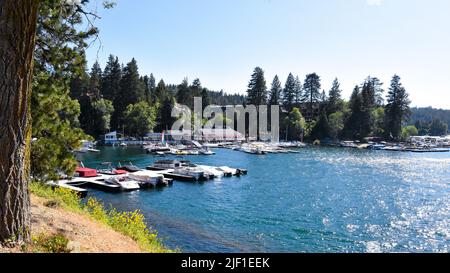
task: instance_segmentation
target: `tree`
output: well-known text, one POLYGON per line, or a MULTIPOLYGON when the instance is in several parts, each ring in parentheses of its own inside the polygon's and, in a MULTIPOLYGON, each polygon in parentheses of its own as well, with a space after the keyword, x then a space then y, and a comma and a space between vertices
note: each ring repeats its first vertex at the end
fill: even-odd
MULTIPOLYGON (((34 179, 40 181, 59 178, 61 174, 72 175, 77 165, 77 161, 73 154, 73 150, 78 149, 82 141, 91 139, 80 128, 80 103, 74 98, 79 99, 81 95, 88 93, 90 80, 86 72, 86 65, 85 50, 88 45, 86 41, 98 35, 98 29, 90 23, 97 17, 96 12, 89 10, 85 10, 90 1, 40 0, 39 15, 37 19, 37 30, 35 54, 33 88, 31 105, 32 115, 32 135, 34 139, 31 146, 31 172, 34 179), (78 90, 68 90, 77 86, 78 90)), ((91 98, 87 97, 89 103, 91 98)))
POLYGON ((266 82, 264 76, 264 72, 260 67, 256 67, 251 77, 251 79, 248 85, 247 96, 247 103, 250 104, 257 106, 267 104, 267 91, 266 82))
POLYGON ((326 138, 330 136, 330 128, 328 118, 325 109, 322 109, 319 119, 312 130, 311 135, 312 138, 317 139, 321 139, 326 138))
POLYGON ((155 123, 156 114, 154 108, 150 107, 147 102, 143 101, 133 105, 129 105, 124 113, 125 128, 128 134, 132 136, 138 137, 142 137, 153 130, 155 123))
POLYGON ((0 174, 0 243, 10 240, 14 242, 27 242, 30 238, 30 202, 28 190, 28 185, 30 177, 30 151, 31 129, 31 115, 30 108, 32 79, 33 75, 33 55, 35 44, 36 23, 38 11, 38 1, 12 0, 1 0, 0 5, 0 56, 2 56, 0 64, 0 108, 2 112, 0 116, 0 174))
POLYGON ((100 87, 101 89, 102 75, 102 71, 99 63, 96 61, 93 66, 91 70, 90 77, 89 89, 87 94, 91 97, 91 98, 96 100, 101 98, 101 92, 100 87))
POLYGON ((409 106, 410 102, 406 90, 402 85, 400 81, 401 79, 398 75, 394 75, 388 92, 387 103, 385 107, 385 129, 384 129, 386 138, 393 139, 397 139, 401 136, 402 124, 408 117, 410 113, 410 109, 409 106))
POLYGON ((111 129, 111 118, 113 111, 114 113, 114 108, 112 102, 108 100, 102 99, 95 101, 92 104, 92 108, 94 115, 94 136, 98 137, 99 136, 108 133, 111 129))
POLYGON ((443 136, 447 135, 448 131, 448 125, 441 120, 437 119, 433 119, 429 126, 429 134, 433 136, 443 136))
POLYGON ((334 141, 337 141, 338 140, 341 133, 344 128, 344 113, 342 112, 334 112, 329 116, 328 120, 330 136, 332 137, 334 141))
POLYGON ((414 126, 405 126, 407 127, 403 127, 402 130, 401 138, 402 140, 406 140, 411 136, 418 136, 418 129, 414 126))
POLYGON ((359 87, 356 86, 351 96, 349 104, 350 114, 345 124, 344 129, 344 135, 349 138, 354 139, 361 139, 362 115, 362 100, 359 87))
POLYGON ((281 101, 280 102, 280 97, 282 90, 281 83, 277 75, 276 75, 273 80, 272 83, 269 96, 269 105, 279 105, 281 101))
POLYGON ((342 91, 340 88, 340 84, 337 78, 333 81, 332 87, 329 92, 327 106, 327 110, 328 114, 331 114, 340 111, 342 111, 343 106, 342 95, 341 96, 342 91))
POLYGON ((361 120, 360 138, 364 138, 371 134, 374 126, 373 111, 376 105, 376 101, 375 90, 370 77, 364 82, 362 87, 361 94, 362 103, 361 112, 361 117, 360 122, 361 120))
POLYGON ((151 73, 149 79, 149 84, 150 92, 153 93, 156 87, 156 81, 154 76, 153 73, 151 73))
POLYGON ((283 106, 286 111, 291 112, 293 109, 296 98, 296 90, 297 84, 295 79, 291 72, 286 81, 285 86, 283 90, 283 97, 282 95, 283 106))
POLYGON ((287 128, 287 140, 301 140, 305 130, 305 120, 302 115, 299 109, 295 107, 294 107, 287 117, 285 119, 285 125, 287 128))
POLYGON ((316 73, 312 73, 312 74, 307 75, 303 86, 303 92, 302 101, 306 103, 307 105, 307 113, 306 120, 310 122, 314 117, 314 106, 319 103, 321 95, 320 93, 321 87, 320 78, 316 73))
POLYGON ((193 98, 191 90, 189 86, 189 83, 187 78, 184 78, 181 84, 179 85, 178 86, 178 90, 176 94, 176 99, 179 104, 185 105, 192 109, 193 102, 193 98))
POLYGON ((157 122, 157 130, 160 131, 166 130, 170 130, 170 129, 175 121, 175 120, 176 119, 171 116, 172 110, 175 105, 175 101, 174 99, 170 97, 166 97, 162 102, 158 109, 157 122))
POLYGON ((122 71, 120 63, 118 58, 113 56, 114 55, 109 55, 108 61, 104 70, 102 80, 101 93, 104 98, 110 101, 114 101, 117 95, 120 91, 120 83, 122 76, 122 71))
POLYGON ((204 88, 203 87, 201 92, 202 102, 202 109, 204 109, 211 104, 211 100, 209 94, 208 89, 204 88))
POLYGON ((135 104, 139 102, 144 100, 144 87, 139 75, 137 63, 134 57, 126 66, 123 70, 122 75, 120 83, 120 92, 116 95, 114 99, 113 104, 115 111, 113 117, 113 127, 117 129, 123 125, 123 116, 125 111, 130 104, 135 104))
POLYGON ((155 99, 155 101, 157 101, 161 103, 164 101, 169 97, 169 93, 166 87, 165 82, 161 79, 156 88, 154 93, 155 99))
POLYGON ((301 82, 298 76, 296 76, 295 81, 295 97, 294 102, 296 106, 296 107, 300 107, 302 100, 302 95, 303 87, 301 82))

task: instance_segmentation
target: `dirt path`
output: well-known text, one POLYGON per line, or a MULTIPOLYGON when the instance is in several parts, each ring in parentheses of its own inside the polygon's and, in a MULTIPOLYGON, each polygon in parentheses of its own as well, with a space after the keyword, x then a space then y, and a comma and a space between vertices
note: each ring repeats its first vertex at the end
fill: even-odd
MULTIPOLYGON (((32 234, 35 236, 42 233, 47 235, 54 234, 62 234, 70 240, 69 247, 73 253, 137 253, 142 252, 137 243, 130 238, 123 235, 100 223, 98 223, 85 216, 67 211, 60 208, 51 208, 44 206, 46 200, 32 195, 32 234)), ((5 252, 16 252, 18 249, 5 249, 0 247, 0 253, 5 252)))

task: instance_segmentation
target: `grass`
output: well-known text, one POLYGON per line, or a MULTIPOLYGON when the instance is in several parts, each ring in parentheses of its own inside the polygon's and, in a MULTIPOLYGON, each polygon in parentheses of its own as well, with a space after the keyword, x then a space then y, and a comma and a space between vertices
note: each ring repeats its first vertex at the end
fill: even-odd
MULTIPOLYGON (((115 209, 106 209, 102 203, 95 199, 89 198, 86 203, 83 203, 76 193, 66 189, 56 188, 54 189, 42 183, 34 182, 30 184, 30 192, 37 196, 48 200, 45 205, 49 207, 60 207, 67 210, 89 216, 93 220, 100 222, 110 227, 114 230, 122 234, 131 238, 138 243, 140 247, 144 252, 159 253, 169 253, 174 251, 166 248, 158 237, 157 233, 148 227, 147 227, 144 216, 139 211, 129 212, 120 212, 115 209)), ((37 240, 39 246, 44 246, 40 248, 44 250, 48 244, 43 244, 39 242, 45 242, 42 236, 37 240)), ((50 247, 54 241, 63 242, 62 238, 50 238, 50 247)), ((56 248, 49 247, 50 251, 56 248)))

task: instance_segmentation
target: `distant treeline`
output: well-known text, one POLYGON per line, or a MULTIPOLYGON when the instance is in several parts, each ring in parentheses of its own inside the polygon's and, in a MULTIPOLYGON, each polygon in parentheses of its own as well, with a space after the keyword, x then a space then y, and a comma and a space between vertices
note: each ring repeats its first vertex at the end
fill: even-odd
MULTIPOLYGON (((153 74, 143 76, 139 74, 137 61, 133 59, 124 66, 117 57, 110 55, 106 66, 102 69, 97 61, 89 71, 71 80, 71 97, 79 101, 81 113, 79 117, 80 127, 87 133, 96 137, 113 130, 124 131, 126 135, 140 137, 151 131, 160 131, 170 129, 175 119, 170 115, 176 103, 186 105, 193 109, 194 97, 202 97, 203 107, 210 105, 239 105, 243 104, 264 105, 278 105, 282 108, 280 120, 282 138, 289 140, 318 140, 362 139, 369 137, 380 137, 390 140, 406 139, 409 135, 425 134, 442 135, 447 133, 449 120, 446 111, 430 109, 410 109, 408 96, 399 76, 394 75, 386 93, 382 83, 377 77, 368 77, 354 88, 349 100, 343 99, 339 81, 335 79, 330 90, 323 90, 320 76, 315 73, 308 74, 302 82, 299 77, 290 73, 284 84, 275 76, 270 86, 267 85, 263 69, 256 67, 249 82, 246 96, 239 94, 227 94, 222 91, 212 91, 203 86, 198 78, 189 83, 187 77, 179 84, 166 84, 162 78, 157 82, 153 74)), ((231 123, 224 116, 225 127, 231 123)))
POLYGON ((174 121, 171 115, 172 108, 177 102, 192 107, 194 97, 202 97, 204 107, 211 104, 220 105, 231 105, 242 104, 245 100, 245 96, 237 94, 227 94, 222 91, 213 91, 203 87, 199 79, 195 79, 190 83, 186 77, 181 84, 166 84, 162 78, 157 82, 153 74, 143 76, 139 74, 137 61, 133 59, 124 66, 117 57, 110 55, 106 66, 102 69, 97 61, 89 72, 71 79, 70 90, 71 97, 79 101, 81 113, 79 117, 80 127, 87 133, 95 137, 99 136, 113 130, 124 131, 129 136, 142 136, 149 132, 170 129, 174 121))
POLYGON ((417 128, 420 135, 446 135, 448 132, 448 128, 450 128, 450 110, 437 109, 430 107, 424 108, 411 108, 411 117, 409 123, 417 128))

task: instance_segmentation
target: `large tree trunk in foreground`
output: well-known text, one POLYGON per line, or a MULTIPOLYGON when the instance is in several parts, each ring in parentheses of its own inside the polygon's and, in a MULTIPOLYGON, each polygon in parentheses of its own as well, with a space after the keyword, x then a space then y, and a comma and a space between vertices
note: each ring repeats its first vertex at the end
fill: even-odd
POLYGON ((30 151, 31 123, 30 108, 33 55, 35 43, 36 21, 39 0, 0 0, 0 242, 20 243, 30 241, 30 202, 28 188, 30 172, 30 151))

